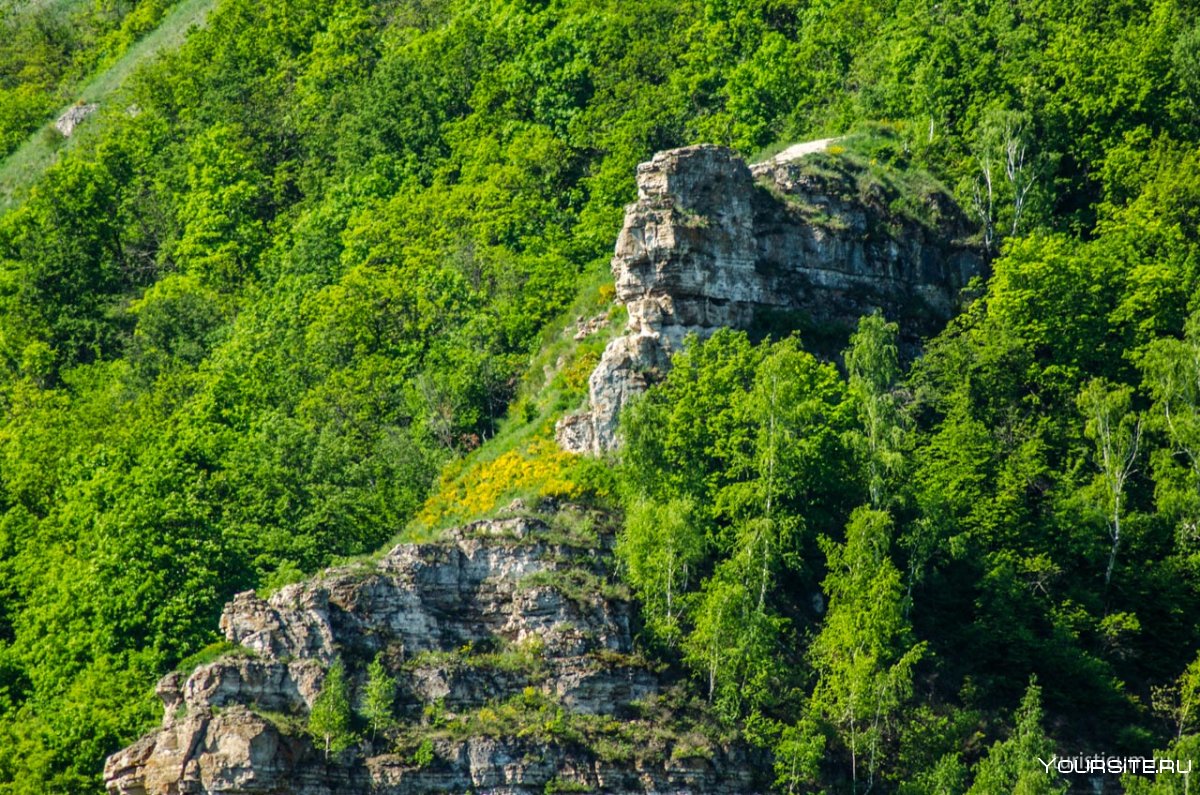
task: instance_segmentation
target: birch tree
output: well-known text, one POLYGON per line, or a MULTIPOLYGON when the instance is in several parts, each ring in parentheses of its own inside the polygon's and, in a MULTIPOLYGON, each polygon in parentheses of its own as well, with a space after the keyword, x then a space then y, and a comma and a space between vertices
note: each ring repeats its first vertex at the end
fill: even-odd
POLYGON ((1131 388, 1123 386, 1111 386, 1102 379, 1092 379, 1083 389, 1077 399, 1078 406, 1086 421, 1085 433, 1094 443, 1094 461, 1099 470, 1098 483, 1101 505, 1106 515, 1111 543, 1104 581, 1106 587, 1110 584, 1122 537, 1122 522, 1126 489, 1129 478, 1135 471, 1141 437, 1142 423, 1140 416, 1131 410, 1131 388))
POLYGON ((331 753, 337 753, 349 747, 353 738, 350 730, 351 706, 349 687, 344 666, 338 659, 329 668, 321 689, 311 708, 308 720, 308 729, 313 738, 324 745, 324 755, 327 760, 331 753))
POLYGON ((1154 470, 1159 508, 1178 518, 1181 539, 1193 541, 1200 536, 1200 313, 1195 313, 1187 321, 1183 339, 1164 337, 1151 343, 1141 361, 1144 376, 1143 385, 1154 402, 1150 419, 1156 428, 1164 432, 1171 448, 1158 452, 1154 459, 1154 470))
POLYGON ((754 384, 740 407, 749 433, 740 450, 731 456, 730 473, 734 478, 717 496, 717 510, 732 521, 734 558, 760 613, 765 609, 777 572, 795 565, 812 493, 845 453, 839 427, 844 427, 850 407, 836 370, 803 351, 795 337, 776 343, 756 369, 754 384))
POLYGON ((386 728, 394 722, 393 710, 397 689, 396 680, 387 670, 382 660, 382 656, 378 653, 368 668, 368 677, 363 696, 362 713, 370 725, 373 735, 381 729, 386 728))
POLYGON ((861 318, 844 356, 849 382, 849 391, 858 415, 860 429, 850 434, 851 440, 866 464, 870 505, 874 508, 885 507, 887 480, 898 471, 902 462, 901 452, 902 435, 893 388, 900 371, 896 342, 897 324, 885 322, 881 315, 873 314, 861 318))
POLYGON ((1038 165, 1032 151, 1028 122, 1022 114, 1011 111, 995 111, 988 116, 978 130, 974 154, 976 172, 970 183, 970 208, 981 225, 985 249, 990 252, 996 248, 1001 231, 1007 236, 1015 236, 1021 231, 1031 195, 1037 183, 1038 165))
POLYGON ((627 510, 625 527, 618 539, 616 552, 626 568, 627 577, 641 599, 647 625, 653 634, 669 646, 677 646, 687 613, 688 593, 695 576, 695 570, 705 554, 704 531, 695 520, 693 499, 680 497, 661 504, 644 498, 635 503, 627 510))
POLYGON ((831 724, 849 754, 853 793, 870 790, 892 732, 894 721, 905 700, 911 696, 914 666, 924 656, 925 644, 913 642, 904 611, 900 573, 889 557, 892 523, 888 514, 860 507, 851 517, 843 544, 825 542, 829 572, 823 584, 830 603, 826 619, 810 650, 811 661, 819 677, 812 698, 813 710, 831 724))

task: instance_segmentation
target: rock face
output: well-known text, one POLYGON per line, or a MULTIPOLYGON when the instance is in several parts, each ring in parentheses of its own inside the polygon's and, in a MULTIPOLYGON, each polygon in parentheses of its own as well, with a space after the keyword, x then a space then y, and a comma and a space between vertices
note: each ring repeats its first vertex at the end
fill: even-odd
POLYGON ((709 739, 696 744, 702 725, 675 739, 642 715, 668 692, 664 676, 633 652, 633 607, 618 587, 607 583, 608 545, 595 535, 568 537, 540 518, 515 516, 466 526, 437 543, 397 546, 375 566, 329 570, 320 579, 286 587, 266 601, 247 591, 228 603, 220 624, 236 651, 191 673, 165 676, 157 689, 165 707, 162 728, 108 759, 104 776, 111 795, 327 795, 471 792, 522 795, 554 790, 623 793, 749 793, 757 789, 747 752, 709 739), (356 692, 362 692, 366 662, 379 656, 399 685, 394 710, 399 727, 373 735, 363 726, 354 749, 326 757, 304 730, 305 717, 321 689, 331 660, 344 661, 356 692))
POLYGON ((615 427, 622 406, 662 374, 688 334, 706 337, 722 326, 750 330, 774 324, 820 332, 848 331, 861 315, 880 309, 911 338, 937 330, 956 310, 960 291, 984 267, 977 250, 960 242, 970 230, 948 195, 934 191, 925 196, 922 220, 893 211, 883 186, 858 180, 848 161, 822 169, 806 167, 806 160, 773 160, 750 168, 728 148, 704 145, 662 152, 637 168, 638 199, 627 210, 612 261, 617 300, 628 308, 627 334, 611 342, 589 381, 589 408, 560 422, 557 435, 560 446, 574 452, 600 454, 616 445, 615 427))
POLYGON ((100 106, 96 103, 80 103, 71 107, 56 120, 55 127, 63 137, 70 137, 78 125, 89 116, 93 114, 100 106))

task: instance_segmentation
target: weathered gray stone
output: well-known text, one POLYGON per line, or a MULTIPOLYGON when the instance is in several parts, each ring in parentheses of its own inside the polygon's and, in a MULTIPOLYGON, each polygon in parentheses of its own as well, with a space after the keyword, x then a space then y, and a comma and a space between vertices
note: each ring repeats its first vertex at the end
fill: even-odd
POLYGON ((626 335, 612 340, 590 378, 588 408, 561 420, 555 437, 562 448, 597 455, 615 447, 617 422, 622 408, 668 370, 671 356, 691 333, 703 338, 723 327, 751 329, 769 312, 803 316, 809 325, 850 327, 860 316, 877 309, 902 323, 902 331, 911 337, 934 331, 956 311, 960 291, 984 264, 976 249, 960 242, 969 229, 949 196, 935 193, 928 198, 933 227, 893 213, 882 197, 852 193, 847 181, 836 176, 818 176, 793 159, 777 159, 750 168, 728 148, 704 145, 662 152, 638 167, 638 201, 628 207, 612 260, 617 300, 629 310, 626 335))
MULTIPOLYGON (((324 679, 324 667, 313 659, 300 659, 287 664, 256 659, 235 657, 200 667, 187 679, 183 689, 184 702, 189 711, 195 712, 211 707, 223 707, 239 704, 252 705, 261 710, 283 713, 305 711, 311 707, 324 679)), ((164 702, 164 708, 170 710, 170 705, 164 702)))
POLYGON ((577 319, 576 326, 576 332, 573 338, 576 340, 582 340, 600 331, 609 325, 608 314, 601 314, 587 319, 581 317, 577 319))
POLYGON ((413 793, 481 792, 490 795, 543 795, 546 783, 553 780, 573 782, 599 793, 645 793, 649 795, 689 795, 696 792, 714 795, 745 795, 756 791, 751 765, 745 756, 735 751, 717 749, 710 758, 700 756, 672 759, 656 764, 610 762, 584 759, 563 746, 538 744, 513 738, 477 738, 466 742, 439 747, 437 760, 427 767, 417 768, 397 756, 379 756, 368 760, 372 792, 394 795, 413 793))
MULTIPOLYGON (((720 795, 751 792, 753 766, 737 748, 715 748, 707 758, 675 760, 667 747, 654 765, 635 747, 628 760, 604 760, 575 744, 539 744, 516 738, 473 737, 438 741, 434 760, 425 765, 383 751, 388 745, 364 740, 356 750, 328 759, 301 729, 333 659, 350 660, 350 678, 361 688, 365 662, 379 653, 398 682, 397 712, 402 721, 420 722, 426 705, 453 714, 532 695, 549 700, 574 714, 623 718, 636 713, 634 703, 655 697, 664 688, 657 673, 633 655, 633 606, 625 599, 555 584, 563 573, 579 568, 587 578, 605 574, 611 554, 607 538, 587 550, 549 542, 549 527, 537 518, 515 516, 470 524, 435 543, 396 546, 375 565, 328 570, 318 579, 285 587, 265 601, 252 592, 239 593, 226 607, 220 626, 240 651, 181 675, 165 676, 157 688, 164 705, 163 728, 108 759, 104 773, 110 795, 347 795, 371 793, 394 795, 458 791, 522 794, 541 793, 555 777, 612 793, 709 793, 720 795), (502 665, 462 652, 475 647, 522 655, 502 665)), ((513 504, 509 512, 527 513, 525 504, 513 504)))
POLYGON ((63 137, 70 137, 79 124, 99 108, 97 103, 81 103, 73 106, 63 113, 55 122, 55 127, 63 137))

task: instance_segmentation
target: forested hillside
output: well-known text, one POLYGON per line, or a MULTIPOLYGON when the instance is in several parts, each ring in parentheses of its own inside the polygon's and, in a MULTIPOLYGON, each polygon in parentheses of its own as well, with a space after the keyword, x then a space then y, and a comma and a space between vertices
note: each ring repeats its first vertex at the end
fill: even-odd
MULTIPOLYGON (((771 752, 782 791, 1049 792, 1060 786, 1035 760, 1050 753, 1195 754, 1200 687, 1200 301, 1200 9, 1192 2, 761 0, 735 1, 219 0, 202 30, 134 74, 0 224, 0 794, 100 793, 102 760, 154 724, 153 682, 216 640, 220 607, 237 591, 275 588, 347 556, 491 510, 513 490, 563 494, 625 513, 618 551, 645 612, 645 647, 687 671, 727 725, 771 752), (859 130, 872 167, 926 170, 954 191, 993 261, 973 304, 910 365, 899 362, 891 325, 866 319, 839 362, 818 361, 794 337, 756 341, 733 331, 692 346, 625 420, 626 447, 609 462, 580 461, 552 447, 552 419, 577 405, 597 350, 560 344, 565 319, 608 306, 607 264, 638 163, 660 149, 696 142, 728 143, 749 156, 778 144, 859 130)), ((0 63, 0 153, 44 120, 59 87, 101 64, 106 47, 37 21, 53 2, 4 7, 0 63)), ((116 4, 87 37, 115 36, 167 6, 116 4)), ((1165 779, 1129 783, 1130 792, 1183 792, 1165 779)))
POLYGON ((113 65, 142 37, 157 26, 172 5, 172 0, 148 0, 139 3, 105 2, 88 3, 77 0, 6 0, 0 3, 0 157, 7 155, 53 112, 77 99, 79 91, 90 76, 113 65))

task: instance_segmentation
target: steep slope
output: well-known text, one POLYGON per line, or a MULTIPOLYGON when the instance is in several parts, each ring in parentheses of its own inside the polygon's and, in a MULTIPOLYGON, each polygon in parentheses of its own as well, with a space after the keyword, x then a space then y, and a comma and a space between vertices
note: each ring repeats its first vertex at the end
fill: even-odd
MULTIPOLYGON (((512 795, 550 791, 745 793, 759 787, 747 748, 729 744, 699 710, 687 708, 683 691, 673 692, 666 668, 642 657, 635 646, 636 611, 627 591, 612 577, 612 519, 567 505, 532 514, 519 502, 496 518, 449 530, 433 543, 397 545, 376 564, 328 570, 316 580, 285 587, 267 600, 245 591, 227 605, 220 623, 231 653, 189 674, 172 673, 157 686, 164 708, 163 728, 107 760, 105 779, 112 795, 292 793, 306 795, 346 792, 420 793, 479 788, 512 795), (369 686, 367 664, 375 658, 400 687, 391 705, 398 723, 381 733, 361 729, 346 753, 322 754, 311 716, 333 664, 345 665, 360 701, 369 686)), ((624 398, 646 387, 645 369, 665 370, 686 334, 709 335, 722 326, 753 328, 767 310, 802 312, 813 322, 841 326, 875 306, 901 313, 918 328, 933 328, 954 310, 959 290, 983 263, 964 238, 966 225, 941 193, 929 196, 927 222, 886 210, 876 193, 857 194, 860 167, 849 161, 822 175, 813 165, 780 160, 751 170, 726 147, 697 146, 660 153, 639 168, 639 201, 629 208, 613 261, 618 297, 629 309, 629 334, 610 343, 592 379, 592 411, 605 410, 600 451, 611 448, 620 401, 604 402, 604 385, 621 379, 624 398), (610 373, 630 348, 641 351, 627 372, 610 373)))
MULTIPOLYGON (((183 0, 165 15, 157 27, 130 47, 124 54, 107 68, 96 74, 78 90, 78 102, 63 108, 54 117, 59 118, 77 107, 102 106, 112 98, 138 66, 164 52, 177 48, 192 28, 203 25, 216 0, 183 0)), ((60 149, 70 146, 70 140, 64 142, 46 127, 33 134, 19 147, 0 162, 0 214, 10 209, 55 159, 60 149)))

